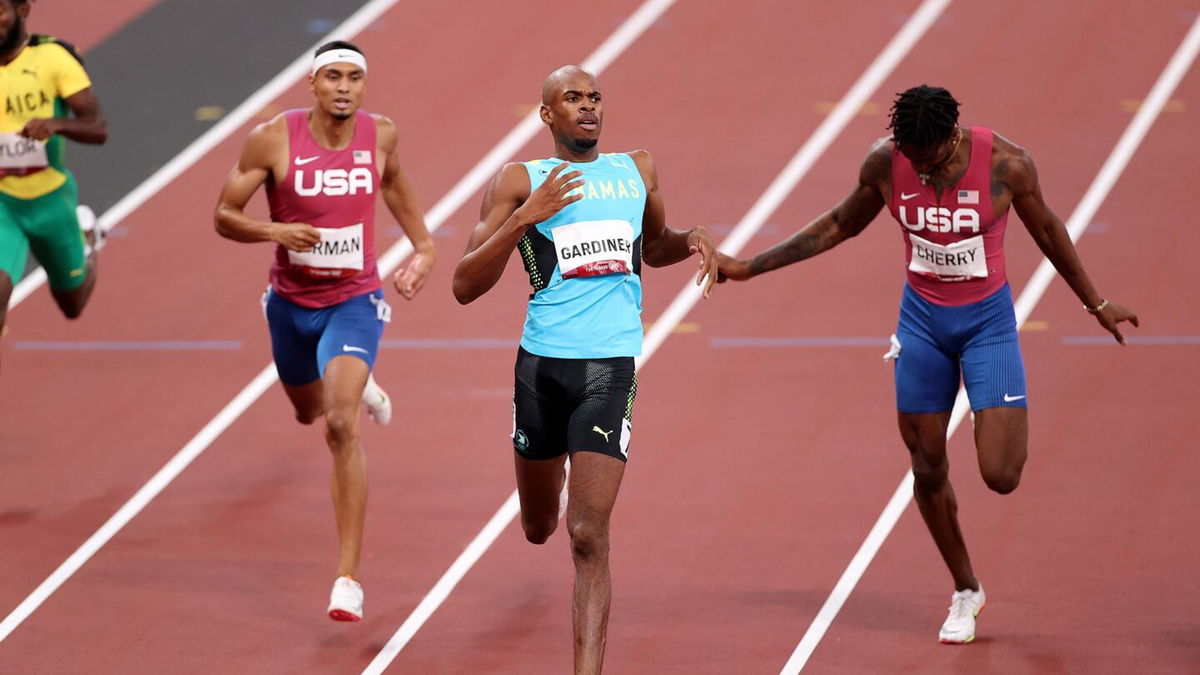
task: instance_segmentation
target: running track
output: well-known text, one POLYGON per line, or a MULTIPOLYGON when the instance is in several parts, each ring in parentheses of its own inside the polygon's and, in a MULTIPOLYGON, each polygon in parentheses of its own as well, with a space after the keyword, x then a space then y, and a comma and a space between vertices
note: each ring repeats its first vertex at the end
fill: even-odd
MULTIPOLYGON (((1031 458, 1020 490, 1006 498, 987 493, 975 470, 966 424, 952 439, 953 474, 968 546, 990 597, 976 645, 948 649, 934 640, 951 584, 914 508, 906 511, 812 655, 805 673, 1191 673, 1200 664, 1194 571, 1199 565, 1196 417, 1200 291, 1191 273, 1198 249, 1195 136, 1200 80, 1192 67, 1078 245, 1100 291, 1138 310, 1144 324, 1126 349, 1075 339, 1104 337, 1059 280, 1035 308, 1022 341, 1030 378, 1031 458)), ((365 428, 373 481, 364 566, 368 620, 355 626, 333 625, 322 614, 337 547, 327 493, 328 463, 318 432, 294 424, 282 393, 273 387, 134 519, 0 644, 0 672, 361 672, 513 488, 508 449, 512 348, 462 348, 461 339, 517 340, 526 290, 516 263, 493 293, 464 309, 449 298, 449 277, 479 203, 475 195, 437 233, 442 259, 424 295, 410 305, 393 296, 397 316, 384 338, 447 341, 440 348, 384 349, 379 378, 402 405, 392 429, 365 428)), ((862 236, 828 255, 743 286, 727 286, 692 311, 643 370, 632 458, 613 523, 614 600, 607 663, 614 673, 775 673, 787 660, 903 475, 908 462, 894 427, 890 370, 878 358, 894 325, 901 274, 896 226, 885 216, 862 236), (880 338, 880 345, 731 347, 731 338, 880 338)), ((9 613, 264 367, 270 355, 257 304, 269 251, 222 241, 211 232, 210 208, 245 128, 126 219, 129 235, 105 250, 101 286, 83 321, 64 323, 43 289, 10 313, 0 392, 0 605, 9 613), (38 342, 235 341, 238 348, 187 351, 31 350, 38 342)), ((671 223, 707 225, 722 237, 745 213, 919 3, 759 1, 742 3, 682 2, 672 7, 604 72, 608 150, 646 146, 656 154, 671 223)), ((1142 6, 955 0, 746 247, 755 252, 785 236, 846 193, 894 91, 919 82, 943 83, 964 102, 964 122, 989 124, 1033 151, 1049 203, 1065 220, 1132 117, 1128 102, 1144 97, 1195 18, 1195 3, 1161 0, 1142 6)), ((538 1, 462 12, 454 3, 402 0, 358 40, 374 60, 369 106, 398 120, 406 166, 428 208, 520 120, 546 71, 592 52, 638 5, 632 0, 578 6, 538 1)), ((570 560, 562 534, 539 550, 509 526, 387 670, 392 673, 560 673, 570 670, 570 560)), ((660 316, 693 268, 647 271, 646 320, 660 316)), ((1008 275, 1019 294, 1040 258, 1013 215, 1008 275)), ((82 12, 70 18, 99 39, 109 32, 82 12)), ((305 105, 308 94, 297 85, 274 108, 305 105)), ((550 145, 540 134, 518 157, 544 155, 550 145)))

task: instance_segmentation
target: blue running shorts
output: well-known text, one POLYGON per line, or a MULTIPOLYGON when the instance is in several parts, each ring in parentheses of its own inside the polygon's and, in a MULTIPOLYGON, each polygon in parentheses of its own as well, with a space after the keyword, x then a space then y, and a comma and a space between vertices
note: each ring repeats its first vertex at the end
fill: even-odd
POLYGON ((1027 408, 1027 394, 1024 368, 1019 346, 1011 290, 1008 283, 982 301, 958 306, 946 306, 930 303, 905 283, 896 336, 900 344, 900 352, 895 365, 894 376, 898 410, 902 413, 916 414, 951 411, 961 380, 965 385, 972 410, 1000 407, 1027 408))
POLYGON ((383 298, 381 290, 376 290, 325 308, 307 308, 291 302, 268 289, 263 302, 271 337, 274 360, 281 382, 286 385, 295 386, 308 384, 320 378, 330 360, 336 356, 348 355, 362 359, 372 369, 376 358, 384 324, 390 321, 390 308, 383 298))

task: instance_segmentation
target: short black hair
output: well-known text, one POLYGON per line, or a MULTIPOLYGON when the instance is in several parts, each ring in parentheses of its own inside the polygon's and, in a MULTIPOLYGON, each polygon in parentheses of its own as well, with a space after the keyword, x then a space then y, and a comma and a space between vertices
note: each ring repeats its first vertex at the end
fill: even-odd
POLYGON ((344 49, 354 51, 365 56, 364 52, 357 46, 347 41, 341 40, 336 40, 324 44, 318 47, 314 54, 314 58, 325 52, 338 49, 344 49))
POLYGON ((895 142, 917 148, 930 148, 948 139, 957 126, 959 114, 959 103, 946 89, 922 84, 900 92, 891 107, 889 127, 892 131, 895 142))

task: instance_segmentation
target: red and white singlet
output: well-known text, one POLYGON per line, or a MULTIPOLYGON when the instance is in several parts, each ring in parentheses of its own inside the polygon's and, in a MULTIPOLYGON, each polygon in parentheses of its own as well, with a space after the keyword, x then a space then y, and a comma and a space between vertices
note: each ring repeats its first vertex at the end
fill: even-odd
POLYGON ((907 158, 893 148, 892 169, 892 192, 889 205, 892 215, 901 225, 905 243, 908 283, 925 299, 938 305, 963 305, 984 299, 1006 284, 1003 242, 1008 210, 996 217, 991 198, 991 158, 994 132, 984 127, 970 127, 971 145, 967 170, 957 185, 944 189, 939 201, 933 187, 923 184, 907 158))
POLYGON ((376 164, 376 125, 372 116, 362 111, 356 112, 354 137, 345 149, 334 151, 320 147, 312 136, 308 122, 308 110, 291 110, 285 113, 289 136, 288 173, 282 182, 267 181, 267 195, 272 221, 286 223, 309 223, 321 232, 321 240, 311 252, 297 253, 278 245, 270 274, 270 285, 278 295, 298 305, 314 308, 327 307, 380 288, 374 248, 374 213, 380 177, 376 164))

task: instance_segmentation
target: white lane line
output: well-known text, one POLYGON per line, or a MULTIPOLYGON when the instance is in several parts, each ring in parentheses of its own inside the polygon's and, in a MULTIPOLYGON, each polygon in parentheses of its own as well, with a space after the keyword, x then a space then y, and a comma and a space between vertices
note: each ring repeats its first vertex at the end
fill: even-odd
MULTIPOLYGON (((307 74, 312 62, 312 52, 320 45, 333 40, 346 40, 359 33, 400 0, 371 0, 311 47, 217 123, 101 215, 97 220, 97 226, 109 231, 187 170, 265 107, 284 93, 298 80, 307 74)), ((46 272, 39 266, 17 284, 9 300, 9 310, 17 306, 46 281, 46 272)))
MULTIPOLYGON (((7 638, 17 627, 151 501, 278 380, 273 364, 268 364, 261 372, 127 502, 0 623, 0 642, 7 638)), ((515 127, 428 212, 426 219, 428 230, 435 231, 501 168, 504 162, 532 139, 542 125, 535 109, 515 127)), ((610 36, 584 64, 598 75, 675 0, 649 0, 610 36)), ((412 250, 411 242, 403 238, 377 259, 381 276, 388 276, 412 250)), ((333 39, 347 39, 355 33, 342 31, 344 24, 330 34, 333 39)), ((375 5, 389 6, 398 0, 384 0, 364 7, 360 14, 375 5)), ((359 31, 376 18, 378 13, 369 20, 356 23, 359 31)), ((259 103, 259 107, 270 103, 269 99, 259 103)), ((357 14, 346 21, 355 21, 357 14)))
MULTIPOLYGON (((1121 137, 1066 224, 1072 240, 1078 240, 1125 168, 1164 106, 1195 59, 1200 48, 1200 18, 1197 19, 1154 85, 1149 95, 1121 137)), ((890 500, 782 670, 780 675, 795 675, 800 672, 912 498, 913 477, 910 469, 905 475, 890 500)), ((1054 271, 1048 260, 1043 258, 1014 306, 1018 325, 1025 322, 1053 279, 1054 271)), ((952 437, 966 414, 968 405, 964 389, 959 389, 946 438, 952 437)))
MULTIPOLYGON (((734 254, 765 221, 878 87, 950 0, 927 0, 920 11, 909 21, 863 74, 838 105, 785 167, 722 245, 722 249, 734 254)), ((378 675, 388 666, 519 512, 518 494, 514 491, 425 597, 418 606, 364 671, 362 675, 378 675)), ((643 354, 637 361, 637 369, 641 368, 701 295, 698 287, 687 283, 660 318, 655 322, 643 345, 643 354)))

